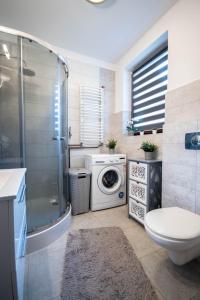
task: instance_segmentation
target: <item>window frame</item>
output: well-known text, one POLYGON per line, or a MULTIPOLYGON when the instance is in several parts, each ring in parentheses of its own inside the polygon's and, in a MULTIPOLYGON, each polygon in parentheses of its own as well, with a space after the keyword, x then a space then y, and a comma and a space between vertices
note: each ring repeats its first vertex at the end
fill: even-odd
MULTIPOLYGON (((134 74, 146 65, 152 61, 157 57, 166 51, 168 51, 168 44, 167 42, 163 44, 158 48, 150 54, 146 56, 143 60, 138 63, 131 72, 131 119, 133 123, 134 121, 133 122, 134 115, 134 85, 133 74, 134 74)), ((157 126, 157 123, 154 127, 154 124, 147 125, 141 126, 141 128, 134 127, 134 125, 133 124, 134 131, 142 132, 145 131, 158 130, 163 128, 164 122, 162 123, 158 123, 162 125, 161 126, 157 126), (145 126, 151 126, 152 128, 145 129, 145 126)), ((164 112, 164 119, 165 117, 165 111, 164 112)), ((167 70, 168 68, 168 63, 167 65, 167 70)), ((167 75, 167 80, 168 78, 168 73, 167 75)), ((164 108, 165 110, 165 105, 164 104, 164 108)), ((166 98, 164 95, 164 99, 166 98)))

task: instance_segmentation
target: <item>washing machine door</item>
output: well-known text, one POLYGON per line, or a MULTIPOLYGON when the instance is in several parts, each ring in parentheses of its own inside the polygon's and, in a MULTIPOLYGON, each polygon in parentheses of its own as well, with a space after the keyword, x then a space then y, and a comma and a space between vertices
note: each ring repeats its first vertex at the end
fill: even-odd
POLYGON ((118 168, 114 166, 108 166, 110 167, 105 167, 100 173, 98 177, 98 186, 101 191, 102 192, 106 194, 113 194, 117 192, 120 188, 123 182, 123 176, 118 168))

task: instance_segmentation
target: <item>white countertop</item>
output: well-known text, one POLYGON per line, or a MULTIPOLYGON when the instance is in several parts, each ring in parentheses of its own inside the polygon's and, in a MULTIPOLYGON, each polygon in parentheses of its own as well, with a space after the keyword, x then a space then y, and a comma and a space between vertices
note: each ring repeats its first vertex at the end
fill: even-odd
POLYGON ((20 168, 18 169, 1 169, 0 172, 0 201, 3 200, 11 200, 16 198, 21 182, 26 172, 26 169, 24 168, 20 168))

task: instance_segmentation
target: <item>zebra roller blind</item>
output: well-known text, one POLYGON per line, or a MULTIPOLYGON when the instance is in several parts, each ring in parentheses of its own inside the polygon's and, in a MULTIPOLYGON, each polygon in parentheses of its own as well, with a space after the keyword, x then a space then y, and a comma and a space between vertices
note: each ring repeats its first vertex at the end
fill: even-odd
POLYGON ((165 95, 167 91, 168 75, 168 49, 166 48, 160 52, 137 69, 132 72, 132 119, 134 122, 134 128, 140 131, 153 129, 162 128, 165 120, 165 95))
POLYGON ((82 145, 87 147, 98 146, 103 143, 103 138, 104 120, 103 116, 104 98, 104 88, 89 87, 85 86, 80 86, 80 141, 82 145))

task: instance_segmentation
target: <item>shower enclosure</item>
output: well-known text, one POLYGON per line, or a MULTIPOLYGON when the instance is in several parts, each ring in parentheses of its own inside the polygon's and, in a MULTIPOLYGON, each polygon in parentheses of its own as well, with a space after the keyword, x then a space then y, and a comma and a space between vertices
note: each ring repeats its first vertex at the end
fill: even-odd
POLYGON ((48 48, 30 38, 1 31, 0 34, 0 168, 14 168, 27 167, 26 183, 27 187, 27 212, 28 232, 31 233, 40 231, 57 222, 69 209, 67 186, 68 162, 65 154, 68 143, 67 138, 67 80, 68 75, 67 66, 63 59, 48 48))

